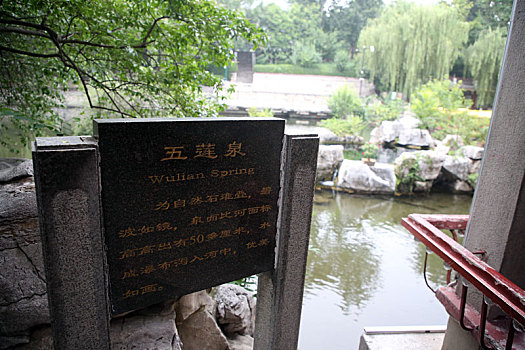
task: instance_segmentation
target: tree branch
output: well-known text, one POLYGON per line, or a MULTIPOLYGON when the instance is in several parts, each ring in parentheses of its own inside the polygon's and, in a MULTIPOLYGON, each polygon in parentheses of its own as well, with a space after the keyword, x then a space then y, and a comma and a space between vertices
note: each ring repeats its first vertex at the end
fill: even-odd
POLYGON ((5 24, 12 25, 16 25, 24 27, 27 27, 39 30, 45 30, 45 26, 24 21, 12 19, 13 20, 5 19, 0 19, 0 23, 5 24))
POLYGON ((156 18, 153 23, 150 27, 147 33, 143 39, 142 41, 142 45, 145 47, 147 43, 147 41, 153 30, 157 24, 159 22, 162 20, 170 18, 171 17, 165 16, 161 16, 163 17, 156 18))
POLYGON ((50 54, 44 54, 21 50, 7 47, 3 46, 0 45, 0 52, 2 51, 6 51, 14 53, 33 57, 46 58, 60 58, 60 54, 58 52, 50 54))
POLYGON ((43 32, 13 27, 0 27, 0 32, 5 32, 21 34, 26 35, 36 36, 43 37, 49 39, 50 39, 49 35, 43 32))
MULTIPOLYGON (((120 109, 114 109, 102 106, 94 105, 90 105, 90 107, 94 109, 98 109, 112 112, 121 114, 122 115, 127 116, 131 118, 136 118, 133 115, 122 111, 120 109)), ((118 108, 118 106, 116 107, 118 108)))

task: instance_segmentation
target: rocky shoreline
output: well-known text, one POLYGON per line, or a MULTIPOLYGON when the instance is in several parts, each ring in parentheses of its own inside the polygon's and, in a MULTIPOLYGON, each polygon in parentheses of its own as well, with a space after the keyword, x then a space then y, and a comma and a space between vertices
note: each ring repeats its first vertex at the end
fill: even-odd
POLYGON ((448 135, 441 141, 432 139, 427 130, 417 128, 420 122, 412 116, 407 115, 396 121, 385 121, 371 132, 371 142, 381 145, 391 153, 397 155, 393 163, 387 163, 377 162, 373 165, 367 165, 363 161, 344 159, 344 145, 323 144, 319 147, 317 171, 317 188, 364 194, 397 194, 428 193, 434 191, 456 193, 472 193, 475 187, 484 151, 483 147, 463 145, 463 141, 458 135, 448 135))

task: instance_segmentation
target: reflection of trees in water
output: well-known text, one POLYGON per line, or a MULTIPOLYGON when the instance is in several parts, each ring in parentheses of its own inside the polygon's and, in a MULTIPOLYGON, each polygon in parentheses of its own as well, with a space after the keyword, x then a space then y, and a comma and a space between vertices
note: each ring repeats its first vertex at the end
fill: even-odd
MULTIPOLYGON (((407 198, 399 200, 399 221, 410 214, 414 213, 429 214, 468 214, 472 197, 465 195, 433 194, 430 198, 422 197, 407 198)), ((428 256, 427 267, 427 279, 433 288, 446 285, 446 270, 444 269, 443 260, 433 253, 428 256)), ((426 249, 424 243, 418 242, 413 258, 412 266, 414 270, 421 274, 421 278, 423 278, 424 261, 426 249)), ((461 244, 464 238, 459 236, 459 240, 461 244)), ((454 277, 454 272, 452 272, 451 281, 454 277)), ((448 231, 445 232, 450 235, 448 231)))
POLYGON ((374 237, 364 231, 362 221, 385 211, 385 205, 380 205, 381 201, 364 198, 347 198, 339 201, 339 195, 336 199, 322 205, 316 205, 313 213, 309 255, 305 287, 306 293, 313 292, 316 288, 330 289, 340 295, 343 300, 341 307, 346 314, 352 305, 360 309, 373 294, 377 287, 380 258, 374 251, 374 237))
MULTIPOLYGON (((407 237, 412 235, 401 226, 401 218, 413 213, 436 213, 461 214, 468 213, 471 198, 466 196, 434 195, 422 197, 402 198, 338 194, 334 199, 322 198, 314 207, 307 272, 305 284, 305 292, 314 294, 316 289, 329 289, 341 296, 343 300, 341 306, 345 314, 349 313, 350 307, 362 308, 373 295, 380 284, 380 274, 381 252, 376 249, 375 234, 379 230, 393 230, 405 233, 407 237)), ((441 260, 433 254, 427 268, 430 281, 436 285, 443 285, 446 280, 446 273, 441 260)), ((422 273, 425 246, 419 243, 414 251, 412 268, 422 273)))
MULTIPOLYGON (((444 268, 443 261, 439 257, 432 253, 433 254, 429 254, 428 258, 426 271, 427 279, 431 287, 435 289, 441 286, 446 285, 446 271, 444 268)), ((424 244, 418 243, 413 260, 413 264, 414 270, 421 274, 421 279, 425 278, 423 276, 424 260, 426 248, 424 244)))
MULTIPOLYGON (((433 253, 431 253, 428 258, 426 272, 427 270, 427 280, 429 281, 432 288, 435 288, 446 285, 446 275, 447 273, 444 267, 443 260, 433 253)), ((412 265, 416 271, 420 272, 423 279, 424 260, 426 248, 424 244, 419 242, 417 248, 414 258, 414 262, 412 265)), ((459 236, 458 239, 461 245, 463 241, 463 236, 459 236)), ((455 272, 452 270, 451 281, 455 280, 454 279, 455 272)), ((446 233, 450 235, 448 231, 446 233)))

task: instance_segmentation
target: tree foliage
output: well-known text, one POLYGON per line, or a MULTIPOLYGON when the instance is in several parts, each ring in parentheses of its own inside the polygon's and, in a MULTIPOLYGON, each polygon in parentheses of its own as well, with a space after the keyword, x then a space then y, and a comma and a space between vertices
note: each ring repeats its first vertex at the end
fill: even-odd
POLYGON ((509 25, 513 4, 513 0, 455 0, 454 3, 459 3, 468 8, 469 10, 467 19, 470 21, 478 21, 483 29, 501 27, 505 28, 509 25))
POLYGON ((316 64, 321 62, 321 55, 317 51, 315 46, 311 43, 299 41, 294 44, 293 48, 293 52, 291 58, 291 60, 294 65, 298 65, 302 67, 311 67, 316 64))
POLYGON ((291 1, 291 6, 287 9, 283 9, 272 3, 266 4, 262 3, 252 9, 246 10, 247 17, 254 23, 258 24, 267 34, 269 38, 267 47, 261 48, 258 63, 286 63, 290 61, 294 45, 298 42, 313 44, 316 50, 325 61, 332 61, 337 51, 343 49, 352 55, 360 32, 369 18, 375 17, 382 5, 382 0, 347 0, 328 3, 324 1, 304 0, 300 1, 291 1))
POLYGON ((258 57, 258 62, 263 63, 287 63, 292 61, 295 50, 300 50, 306 45, 315 46, 316 51, 323 53, 325 45, 333 46, 333 40, 324 33, 322 29, 322 11, 318 8, 318 4, 306 2, 304 3, 293 3, 288 10, 284 10, 275 4, 271 3, 266 6, 263 2, 251 10, 247 11, 247 16, 252 22, 257 24, 268 35, 268 42, 266 46, 261 48, 258 57))
POLYGON ((337 39, 351 56, 354 53, 361 30, 365 27, 369 19, 377 17, 383 5, 382 0, 350 0, 352 1, 333 2, 323 19, 325 31, 335 33, 337 39))
POLYGON ((478 144, 482 145, 485 141, 488 129, 489 120, 487 119, 474 117, 469 115, 466 108, 471 107, 471 101, 464 98, 463 92, 458 84, 453 84, 447 79, 445 80, 433 80, 424 85, 413 94, 412 103, 412 110, 423 123, 423 124, 431 133, 433 138, 442 140, 447 134, 458 135, 463 139, 466 144, 478 144))
POLYGON ((328 100, 328 106, 330 110, 336 118, 340 118, 342 119, 352 116, 364 117, 365 109, 359 96, 356 90, 348 85, 342 85, 328 100))
POLYGON ((507 29, 502 27, 496 27, 493 31, 490 27, 480 33, 479 37, 466 51, 467 64, 474 79, 477 95, 476 105, 481 106, 492 105, 495 95, 495 91, 497 84, 505 47, 507 33, 507 29))
POLYGON ((408 98, 414 89, 433 78, 440 78, 447 77, 462 48, 467 41, 469 27, 457 8, 443 3, 432 6, 425 6, 403 2, 399 2, 387 7, 378 18, 371 20, 361 33, 359 40, 359 45, 371 45, 375 46, 375 53, 366 55, 366 65, 370 70, 372 79, 376 78, 382 81, 390 91, 401 91, 408 98))
MULTIPOLYGON (((263 39, 262 33, 238 13, 218 7, 210 0, 195 1, 185 0, 115 0, 93 1, 71 0, 0 1, 0 95, 2 128, 15 127, 23 139, 47 133, 60 133, 62 121, 55 110, 63 101, 63 92, 73 83, 77 83, 85 93, 89 106, 108 115, 117 115, 131 117, 170 116, 203 116, 217 110, 219 103, 202 97, 202 86, 210 86, 217 96, 222 87, 221 80, 204 69, 211 63, 221 66, 227 65, 233 58, 233 40, 243 37, 255 45, 263 39)), ((2 137, 2 144, 8 142, 2 137)))
POLYGON ((262 63, 289 62, 292 51, 292 28, 293 24, 288 12, 280 8, 278 5, 272 3, 267 5, 260 4, 246 13, 247 18, 265 32, 268 38, 267 44, 258 50, 257 62, 262 63))
POLYGON ((452 114, 456 112, 461 108, 470 107, 471 102, 466 100, 462 91, 457 84, 453 84, 447 79, 443 80, 433 80, 420 87, 414 94, 412 100, 412 109, 430 132, 434 132, 439 127, 439 123, 444 119, 446 119, 452 114))

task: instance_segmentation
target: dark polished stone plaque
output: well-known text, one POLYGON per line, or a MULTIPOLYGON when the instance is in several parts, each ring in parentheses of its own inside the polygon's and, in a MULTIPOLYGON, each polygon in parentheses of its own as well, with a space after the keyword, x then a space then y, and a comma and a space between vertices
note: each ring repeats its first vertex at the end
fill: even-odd
POLYGON ((271 270, 274 264, 276 226, 278 209, 280 162, 284 125, 284 120, 272 118, 207 118, 203 119, 120 119, 95 121, 95 135, 98 139, 100 156, 103 222, 109 272, 112 314, 119 314, 247 276, 271 270))

